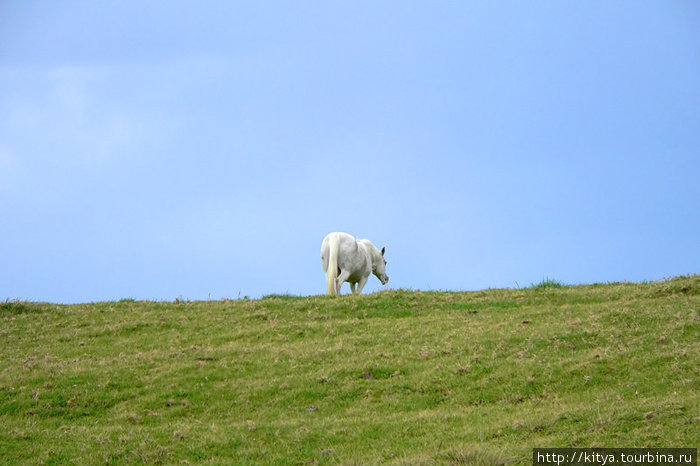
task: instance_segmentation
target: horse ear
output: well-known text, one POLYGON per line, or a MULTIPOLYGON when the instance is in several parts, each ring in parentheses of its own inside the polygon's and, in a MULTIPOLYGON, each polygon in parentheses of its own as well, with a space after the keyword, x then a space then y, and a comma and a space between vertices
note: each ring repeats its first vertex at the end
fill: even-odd
POLYGON ((385 251, 385 247, 383 247, 381 251, 382 256, 384 255, 385 251))

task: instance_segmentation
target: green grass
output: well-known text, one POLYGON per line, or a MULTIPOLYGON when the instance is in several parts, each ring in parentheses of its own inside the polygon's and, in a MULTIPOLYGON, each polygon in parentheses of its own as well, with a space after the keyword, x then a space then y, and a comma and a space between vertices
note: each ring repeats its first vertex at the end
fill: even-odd
POLYGON ((555 279, 548 278, 544 278, 540 283, 532 285, 532 288, 562 288, 566 286, 565 284, 555 279))
POLYGON ((0 302, 0 462, 52 464, 196 463, 345 464, 531 464, 532 447, 697 447, 699 442, 700 275, 658 282, 576 286, 535 286, 527 289, 468 292, 389 291, 363 296, 325 297, 269 296, 261 300, 148 302, 130 300, 77 305, 19 302, 0 302))

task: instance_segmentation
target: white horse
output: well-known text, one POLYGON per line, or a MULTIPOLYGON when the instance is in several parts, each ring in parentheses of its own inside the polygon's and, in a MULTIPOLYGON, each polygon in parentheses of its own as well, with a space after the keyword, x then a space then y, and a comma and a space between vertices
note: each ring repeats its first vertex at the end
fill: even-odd
POLYGON ((384 258, 385 248, 380 251, 367 239, 357 240, 348 233, 338 232, 331 232, 324 238, 321 248, 321 259, 323 268, 326 275, 328 290, 328 294, 339 296, 342 284, 346 281, 350 283, 352 293, 360 293, 365 285, 371 271, 384 286, 389 281, 385 268, 387 262, 384 258))

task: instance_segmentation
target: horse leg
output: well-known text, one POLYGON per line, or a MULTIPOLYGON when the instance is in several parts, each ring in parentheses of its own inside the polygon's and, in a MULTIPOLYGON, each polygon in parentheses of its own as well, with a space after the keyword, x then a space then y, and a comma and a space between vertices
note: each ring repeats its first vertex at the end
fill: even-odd
POLYGON ((363 288, 367 282, 368 281, 368 277, 362 277, 358 283, 358 285, 357 294, 361 294, 363 288))
POLYGON ((351 291, 354 295, 356 292, 356 284, 358 284, 354 282, 350 282, 350 285, 351 291))
POLYGON ((346 271, 342 271, 339 275, 336 280, 336 295, 340 295, 341 288, 343 283, 349 278, 350 274, 350 272, 346 271))

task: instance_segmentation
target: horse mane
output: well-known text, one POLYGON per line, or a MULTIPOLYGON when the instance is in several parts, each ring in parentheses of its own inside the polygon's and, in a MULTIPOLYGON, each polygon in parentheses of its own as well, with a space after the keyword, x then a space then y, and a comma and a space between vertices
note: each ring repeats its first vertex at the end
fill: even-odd
POLYGON ((381 253, 373 244, 370 240, 366 239, 362 239, 357 241, 360 242, 364 244, 370 254, 373 265, 374 264, 378 263, 381 257, 381 253))

